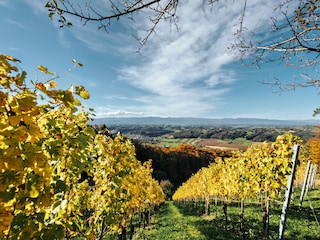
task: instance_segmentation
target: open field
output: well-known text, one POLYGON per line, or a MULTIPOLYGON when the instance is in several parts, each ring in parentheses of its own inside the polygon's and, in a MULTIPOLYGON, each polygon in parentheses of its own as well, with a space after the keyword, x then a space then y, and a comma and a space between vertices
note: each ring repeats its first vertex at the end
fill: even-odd
POLYGON ((201 139, 196 143, 200 146, 208 147, 210 148, 226 150, 235 149, 245 150, 252 142, 243 138, 235 138, 237 139, 229 140, 210 139, 201 139))
POLYGON ((172 138, 164 138, 163 140, 162 138, 159 144, 156 144, 161 147, 175 147, 180 144, 198 145, 199 139, 189 138, 178 139, 172 138))
POLYGON ((194 145, 200 147, 206 147, 215 149, 228 150, 234 150, 236 149, 245 150, 252 142, 243 138, 238 138, 231 140, 227 139, 225 140, 215 139, 193 138, 184 138, 180 139, 172 138, 164 138, 157 145, 161 147, 175 147, 180 144, 185 144, 194 145))

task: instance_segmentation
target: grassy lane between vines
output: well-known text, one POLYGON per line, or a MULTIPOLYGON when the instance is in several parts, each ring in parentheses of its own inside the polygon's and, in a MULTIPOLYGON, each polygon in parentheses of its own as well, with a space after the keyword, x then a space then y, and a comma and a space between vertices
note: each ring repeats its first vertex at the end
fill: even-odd
MULTIPOLYGON (((244 236, 240 229, 240 211, 238 203, 231 203, 228 207, 228 224, 226 225, 224 216, 221 204, 215 205, 211 204, 211 213, 208 217, 203 215, 203 209, 195 209, 192 205, 182 206, 175 205, 172 201, 167 201, 153 217, 151 224, 144 229, 136 229, 134 236, 134 240, 174 240, 178 239, 191 240, 200 240, 251 239, 263 239, 263 227, 262 222, 263 214, 263 210, 260 204, 246 204, 245 208, 244 223, 244 236)), ((287 223, 284 238, 285 240, 292 239, 300 240, 304 239, 313 240, 320 239, 320 229, 318 221, 320 220, 320 189, 309 191, 305 199, 301 208, 298 207, 299 201, 299 191, 295 192, 295 204, 290 206, 288 213, 287 223)), ((277 239, 282 205, 281 203, 273 202, 271 206, 269 230, 269 239, 277 239)))
POLYGON ((180 212, 180 209, 171 201, 167 201, 156 214, 151 222, 151 224, 144 229, 138 229, 134 235, 134 240, 140 240, 144 239, 149 240, 170 240, 177 239, 204 240, 208 238, 197 229, 198 216, 186 216, 180 212))

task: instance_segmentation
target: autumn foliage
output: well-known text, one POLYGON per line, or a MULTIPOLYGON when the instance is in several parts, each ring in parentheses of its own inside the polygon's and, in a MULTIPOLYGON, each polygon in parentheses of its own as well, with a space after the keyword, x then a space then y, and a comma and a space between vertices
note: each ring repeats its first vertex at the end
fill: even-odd
POLYGON ((220 157, 223 158, 231 156, 231 151, 207 148, 202 148, 190 145, 184 144, 179 145, 176 147, 166 147, 164 148, 149 144, 143 144, 135 141, 136 153, 139 160, 143 161, 148 161, 148 159, 152 159, 152 165, 154 170, 153 174, 154 178, 160 181, 168 179, 174 186, 175 189, 188 179, 193 174, 203 167, 207 166, 211 163, 216 161, 214 160, 220 157))
MULTIPOLYGON (((57 77, 44 66, 39 66, 38 70, 44 75, 43 81, 26 81, 27 72, 22 71, 16 66, 20 61, 10 56, 0 54, 0 239, 70 239, 74 237, 81 239, 101 239, 107 235, 122 235, 129 221, 137 213, 148 211, 164 201, 164 195, 157 181, 152 178, 151 162, 147 161, 143 164, 136 159, 134 146, 131 142, 120 135, 113 137, 99 133, 89 126, 90 114, 81 104, 79 98, 86 99, 90 96, 86 89, 81 85, 65 90, 57 89, 57 77)), ((73 60, 75 66, 83 65, 73 60)))
POLYGON ((310 157, 312 161, 313 164, 320 164, 320 128, 318 125, 315 129, 316 133, 314 138, 309 139, 308 143, 309 145, 310 157))
POLYGON ((213 197, 217 196, 231 200, 235 198, 241 199, 254 197, 258 194, 266 193, 273 199, 285 185, 287 177, 291 170, 290 162, 294 144, 298 144, 302 142, 300 138, 289 133, 277 137, 275 142, 271 143, 253 144, 245 151, 234 151, 232 156, 224 159, 220 158, 217 159, 207 167, 201 169, 177 189, 173 196, 173 200, 194 199, 199 199, 213 197))
POLYGON ((173 195, 173 200, 178 203, 197 202, 204 203, 205 214, 210 214, 210 203, 212 199, 220 200, 223 203, 226 225, 228 224, 227 207, 230 202, 235 201, 239 201, 242 213, 241 224, 244 224, 243 214, 245 201, 255 201, 263 198, 264 214, 263 223, 266 240, 268 237, 269 209, 271 200, 275 200, 281 193, 287 182, 287 177, 291 172, 291 159, 293 152, 293 145, 302 143, 301 139, 288 132, 277 137, 276 141, 271 143, 251 144, 246 151, 234 151, 231 157, 222 159, 221 157, 217 159, 207 167, 202 168, 179 187, 173 195))

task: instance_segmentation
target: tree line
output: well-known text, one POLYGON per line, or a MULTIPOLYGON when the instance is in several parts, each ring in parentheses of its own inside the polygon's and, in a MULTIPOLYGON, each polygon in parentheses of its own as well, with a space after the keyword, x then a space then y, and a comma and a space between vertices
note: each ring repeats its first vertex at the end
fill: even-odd
POLYGON ((191 138, 218 139, 223 140, 230 140, 238 138, 243 138, 252 142, 275 141, 278 135, 280 135, 286 132, 292 132, 306 142, 309 139, 315 137, 315 130, 314 126, 261 126, 248 126, 244 127, 238 126, 199 126, 159 125, 116 125, 94 124, 93 126, 97 129, 109 129, 111 133, 117 133, 118 132, 133 139, 140 139, 145 142, 156 143, 162 139, 160 138, 178 138, 176 139, 191 138))
POLYGON ((174 186, 175 189, 188 179, 193 174, 203 167, 205 167, 214 162, 216 158, 221 157, 223 158, 231 156, 231 151, 220 150, 201 148, 190 145, 179 145, 174 148, 165 148, 159 147, 151 144, 147 144, 137 141, 133 141, 136 148, 136 154, 138 159, 143 162, 147 161, 152 158, 153 176, 154 178, 160 181, 163 180, 169 180, 174 186))

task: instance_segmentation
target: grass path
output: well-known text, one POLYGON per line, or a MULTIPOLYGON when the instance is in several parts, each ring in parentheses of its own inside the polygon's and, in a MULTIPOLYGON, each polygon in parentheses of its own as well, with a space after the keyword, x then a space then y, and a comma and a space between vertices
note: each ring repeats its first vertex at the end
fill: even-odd
MULTIPOLYGON (((201 212, 196 210, 191 206, 176 206, 172 201, 168 201, 151 217, 151 223, 145 228, 140 228, 136 227, 133 239, 136 240, 232 240, 242 240, 243 238, 240 228, 240 214, 238 203, 229 204, 228 209, 228 225, 225 224, 224 216, 221 204, 216 206, 212 205, 210 216, 204 216, 201 212)), ((320 239, 320 189, 310 191, 301 209, 297 207, 297 201, 294 206, 289 206, 285 235, 285 240, 293 239, 298 240, 316 240, 320 239), (312 203, 313 209, 308 206, 312 203)), ((263 210, 260 204, 246 204, 244 219, 245 239, 250 240, 263 239, 264 234, 262 220, 263 214, 263 210)), ((271 206, 269 231, 270 239, 277 239, 282 205, 274 202, 271 206)))
POLYGON ((171 201, 165 202, 165 204, 157 214, 151 225, 147 227, 142 231, 138 231, 135 235, 134 239, 143 239, 152 240, 150 239, 159 240, 193 240, 202 240, 209 239, 204 235, 194 226, 198 225, 195 223, 199 220, 199 216, 191 216, 185 217, 180 211, 171 201))

